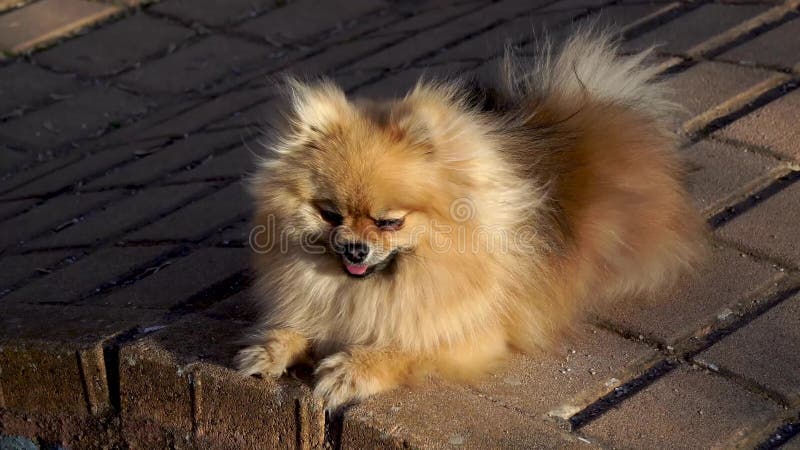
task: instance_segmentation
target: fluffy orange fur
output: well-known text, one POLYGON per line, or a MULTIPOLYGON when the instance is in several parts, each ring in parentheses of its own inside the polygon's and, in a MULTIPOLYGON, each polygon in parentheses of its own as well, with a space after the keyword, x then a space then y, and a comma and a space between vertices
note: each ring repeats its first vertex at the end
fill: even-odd
POLYGON ((554 55, 546 50, 535 65, 507 60, 504 81, 477 95, 462 82, 421 82, 404 98, 386 102, 352 101, 332 82, 292 83, 290 120, 251 182, 257 210, 255 222, 263 232, 257 250, 255 296, 264 313, 257 333, 235 359, 242 373, 279 376, 291 365, 315 360, 316 392, 331 408, 432 375, 462 380, 484 373, 511 352, 551 346, 588 312, 615 299, 637 297, 666 284, 694 261, 703 249, 704 226, 681 185, 681 170, 669 119, 671 109, 651 69, 642 63, 644 56, 619 57, 607 36, 581 32, 554 55), (369 251, 364 263, 354 264, 336 242, 363 244, 369 251))

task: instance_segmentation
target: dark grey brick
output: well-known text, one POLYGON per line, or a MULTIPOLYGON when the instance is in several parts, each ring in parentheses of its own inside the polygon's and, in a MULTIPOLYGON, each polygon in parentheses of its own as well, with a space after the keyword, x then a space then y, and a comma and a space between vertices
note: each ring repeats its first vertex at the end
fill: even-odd
POLYGON ((251 172, 255 169, 256 154, 262 151, 259 147, 259 143, 253 142, 237 148, 217 156, 212 155, 205 159, 201 164, 194 168, 180 173, 173 177, 172 180, 179 181, 185 181, 237 177, 242 177, 251 172))
POLYGON ((79 93, 74 96, 40 110, 29 113, 18 119, 3 123, 0 127, 0 134, 22 144, 25 148, 45 152, 51 151, 63 144, 92 137, 109 128, 123 126, 127 118, 141 114, 147 110, 148 102, 144 99, 113 88, 97 87, 79 93))
POLYGON ((223 77, 237 74, 250 66, 267 67, 272 64, 271 54, 275 51, 266 45, 258 45, 237 38, 212 35, 190 46, 181 49, 164 58, 149 63, 138 69, 120 77, 119 82, 143 92, 166 93, 180 93, 191 90, 199 90, 208 84, 223 77))
POLYGON ((93 293, 95 289, 107 283, 113 282, 119 277, 128 273, 137 267, 165 252, 169 248, 158 246, 134 248, 110 248, 102 249, 62 269, 38 279, 4 297, 0 303, 68 303, 76 301, 80 296, 93 293))
POLYGON ((144 222, 148 222, 156 219, 161 215, 181 206, 190 198, 202 192, 208 186, 200 184, 162 187, 145 189, 88 215, 69 227, 50 235, 44 236, 26 245, 30 248, 44 248, 58 246, 68 246, 91 245, 123 232, 144 222))
POLYGON ((225 26, 251 17, 273 8, 281 2, 274 0, 227 0, 223 2, 216 0, 166 0, 158 3, 151 8, 152 11, 171 16, 187 22, 198 22, 213 27, 225 26))
POLYGON ((82 86, 74 77, 55 74, 23 61, 18 61, 0 69, 0 77, 3 81, 0 85, 0 115, 4 115, 16 110, 22 111, 31 106, 42 102, 59 100, 79 90, 82 86))
MULTIPOLYGON (((247 269, 250 255, 248 249, 233 249, 213 248, 199 250, 187 256, 165 262, 158 271, 132 285, 112 292, 105 297, 87 299, 85 304, 131 308, 144 308, 167 309, 172 308, 184 301, 193 297, 215 284, 227 279, 247 269)), ((218 299, 212 298, 193 298, 197 303, 210 304, 218 299)))
POLYGON ((0 273, 0 291, 9 287, 37 273, 46 273, 47 268, 69 257, 74 252, 66 251, 48 252, 34 253, 22 255, 13 255, 5 256, 0 259, 3 269, 0 273))
POLYGON ((198 134, 192 135, 185 139, 177 141, 166 147, 155 149, 130 164, 119 167, 85 186, 89 189, 104 188, 115 186, 141 186, 156 179, 169 172, 177 170, 205 157, 217 149, 236 144, 241 142, 240 131, 228 131, 224 132, 198 134))
POLYGON ((380 0, 352 0, 345 2, 330 2, 314 0, 298 0, 261 17, 245 22, 236 30, 259 36, 270 42, 293 43, 310 37, 339 26, 345 21, 388 6, 388 4, 380 0))
POLYGON ((50 200, 25 213, 0 223, 0 249, 17 243, 50 229, 57 227, 81 216, 84 212, 98 207, 120 194, 116 192, 109 191, 107 192, 63 195, 50 200))
POLYGON ((196 201, 189 205, 140 230, 125 236, 125 241, 154 240, 175 240, 180 239, 197 240, 232 221, 248 213, 251 209, 251 199, 245 192, 241 184, 237 182, 222 190, 196 201))
POLYGON ((157 19, 141 14, 137 14, 99 29, 89 34, 66 42, 42 53, 35 54, 36 61, 59 70, 68 71, 94 76, 107 75, 117 73, 127 68, 133 67, 149 56, 167 51, 170 46, 184 40, 194 33, 190 30, 163 20, 157 19))

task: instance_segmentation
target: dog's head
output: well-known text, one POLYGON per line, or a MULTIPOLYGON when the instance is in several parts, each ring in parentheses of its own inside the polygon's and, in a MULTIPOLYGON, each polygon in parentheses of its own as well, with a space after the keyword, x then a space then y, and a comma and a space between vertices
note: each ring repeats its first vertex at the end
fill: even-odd
POLYGON ((503 175, 483 156, 477 157, 491 143, 478 116, 471 114, 455 94, 455 88, 444 86, 419 86, 403 99, 384 102, 350 101, 339 88, 328 82, 309 85, 292 81, 287 125, 273 146, 274 154, 263 162, 253 184, 260 220, 267 223, 274 214, 275 232, 290 245, 305 245, 307 253, 337 260, 345 273, 353 277, 364 277, 390 267, 396 258, 415 253, 420 245, 431 246, 436 234, 453 236, 455 229, 476 218, 473 199, 491 193, 481 192, 482 187, 495 177, 503 175))

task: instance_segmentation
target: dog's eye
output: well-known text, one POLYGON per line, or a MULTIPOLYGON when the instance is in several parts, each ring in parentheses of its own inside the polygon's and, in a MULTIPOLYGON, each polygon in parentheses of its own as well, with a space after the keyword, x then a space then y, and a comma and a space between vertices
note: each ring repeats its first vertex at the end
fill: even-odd
POLYGON ((328 223, 333 226, 338 226, 342 224, 343 220, 343 216, 340 214, 338 212, 323 208, 318 208, 319 213, 322 219, 328 223))
POLYGON ((400 229, 404 223, 404 218, 398 218, 396 219, 377 219, 374 221, 376 226, 382 230, 388 230, 386 231, 396 230, 400 229))

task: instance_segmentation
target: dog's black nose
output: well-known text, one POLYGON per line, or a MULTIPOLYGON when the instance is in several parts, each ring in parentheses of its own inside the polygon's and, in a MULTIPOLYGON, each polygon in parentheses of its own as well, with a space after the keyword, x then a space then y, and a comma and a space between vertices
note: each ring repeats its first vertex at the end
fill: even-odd
POLYGON ((346 259, 352 263, 359 264, 365 261, 370 251, 370 249, 367 245, 360 242, 351 242, 345 244, 343 249, 343 253, 346 259))

